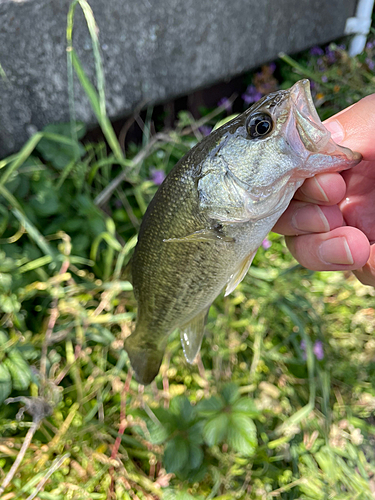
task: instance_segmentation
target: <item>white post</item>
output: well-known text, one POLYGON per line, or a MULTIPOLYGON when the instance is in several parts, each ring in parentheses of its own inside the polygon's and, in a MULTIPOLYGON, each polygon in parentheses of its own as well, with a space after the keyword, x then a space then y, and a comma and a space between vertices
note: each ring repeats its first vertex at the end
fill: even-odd
POLYGON ((367 36, 369 32, 371 24, 371 17, 374 4, 374 0, 358 0, 358 3, 355 17, 348 18, 346 23, 345 32, 348 35, 353 34, 355 35, 350 43, 349 51, 349 55, 353 57, 353 56, 357 55, 363 51, 365 47, 367 36))

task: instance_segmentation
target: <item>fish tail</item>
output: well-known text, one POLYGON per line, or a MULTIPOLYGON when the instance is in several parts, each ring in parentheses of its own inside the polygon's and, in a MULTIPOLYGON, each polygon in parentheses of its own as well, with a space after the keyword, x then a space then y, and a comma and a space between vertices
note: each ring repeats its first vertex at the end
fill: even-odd
POLYGON ((128 354, 131 365, 135 373, 135 378, 140 384, 147 385, 151 383, 158 373, 161 365, 164 353, 164 349, 160 349, 160 347, 152 343, 146 342, 141 338, 145 336, 139 332, 138 327, 125 341, 124 347, 128 354))

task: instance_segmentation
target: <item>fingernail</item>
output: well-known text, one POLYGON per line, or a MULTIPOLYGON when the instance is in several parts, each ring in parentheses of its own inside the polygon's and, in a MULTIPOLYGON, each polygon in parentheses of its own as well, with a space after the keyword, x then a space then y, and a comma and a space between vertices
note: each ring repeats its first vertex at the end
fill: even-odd
POLYGON ((345 132, 341 124, 338 120, 331 120, 326 123, 325 122, 325 126, 331 133, 331 137, 336 143, 340 144, 343 140, 345 136, 345 132))
POLYGON ((296 229, 300 231, 313 232, 327 232, 331 229, 328 221, 326 217, 320 207, 316 205, 307 205, 302 207, 296 211, 292 218, 292 224, 296 229))
POLYGON ((315 176, 314 178, 313 176, 312 181, 315 182, 317 188, 317 192, 313 199, 303 190, 305 189, 304 184, 303 184, 300 189, 301 192, 312 201, 317 201, 328 202, 329 200, 325 192, 322 187, 319 183, 315 176))
POLYGON ((329 264, 348 265, 353 265, 354 261, 347 241, 345 237, 338 237, 331 239, 327 240, 322 243, 319 248, 319 253, 320 257, 324 262, 329 264))

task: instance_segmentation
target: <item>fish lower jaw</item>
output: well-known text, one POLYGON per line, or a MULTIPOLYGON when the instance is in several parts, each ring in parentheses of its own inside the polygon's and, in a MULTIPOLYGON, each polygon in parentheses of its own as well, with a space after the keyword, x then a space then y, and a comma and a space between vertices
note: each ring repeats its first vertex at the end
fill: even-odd
POLYGON ((321 153, 310 154, 304 164, 304 167, 296 174, 301 176, 304 179, 312 177, 320 173, 333 173, 347 170, 357 165, 362 160, 362 156, 360 153, 354 152, 338 145, 336 151, 333 153, 319 152, 321 153), (345 150, 349 153, 347 155, 345 150))

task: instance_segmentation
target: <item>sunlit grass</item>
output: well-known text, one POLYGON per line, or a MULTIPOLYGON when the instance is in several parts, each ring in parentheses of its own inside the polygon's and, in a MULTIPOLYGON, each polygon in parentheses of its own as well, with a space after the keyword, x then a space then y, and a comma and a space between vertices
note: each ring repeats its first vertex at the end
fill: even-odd
MULTIPOLYGON (((18 469, 10 476, 2 499, 172 499, 309 499, 373 499, 375 487, 375 361, 375 291, 343 273, 313 273, 296 265, 279 236, 271 234, 269 248, 260 248, 247 277, 229 297, 220 296, 210 310, 199 361, 191 367, 184 358, 178 334, 172 334, 158 378, 150 387, 142 388, 134 381, 123 345, 134 324, 136 305, 124 268, 134 246, 142 215, 157 188, 151 179, 151 168, 169 172, 175 162, 199 140, 202 122, 223 118, 223 108, 212 110, 196 123, 187 112, 182 114, 174 132, 150 134, 151 111, 146 118, 142 146, 132 145, 125 157, 106 114, 104 75, 95 20, 86 0, 73 1, 68 14, 67 36, 71 110, 74 119, 73 70, 84 88, 108 143, 82 143, 84 128, 77 123, 52 125, 34 135, 18 153, 0 162, 0 400, 18 398, 0 406, 0 485, 16 462, 18 469), (72 45, 75 7, 82 7, 92 40, 97 82, 96 87, 89 81, 72 45), (24 420, 15 419, 19 407, 28 407, 24 420), (15 459, 23 447, 20 464, 15 459)), ((280 68, 285 84, 308 72, 318 81, 327 72, 317 73, 316 58, 297 60, 280 68)), ((347 62, 357 78, 372 81, 360 59, 347 62)), ((335 67, 329 67, 329 78, 339 78, 340 65, 347 63, 345 54, 335 67)), ((327 91, 321 103, 323 114, 335 104, 327 91)), ((358 90, 345 80, 345 95, 358 90)), ((321 86, 335 93, 334 86, 321 86)))

